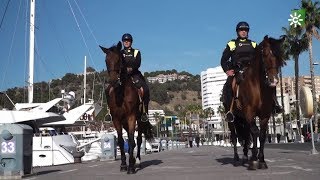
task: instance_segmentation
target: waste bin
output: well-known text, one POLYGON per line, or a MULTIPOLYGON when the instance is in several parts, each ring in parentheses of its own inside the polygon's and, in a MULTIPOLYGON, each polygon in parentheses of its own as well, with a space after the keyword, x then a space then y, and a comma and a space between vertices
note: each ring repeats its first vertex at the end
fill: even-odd
POLYGON ((115 160, 116 158, 117 152, 116 137, 114 135, 110 134, 106 134, 101 137, 101 145, 102 155, 100 160, 115 160))
POLYGON ((32 150, 33 134, 33 130, 30 126, 22 124, 4 124, 0 126, 0 142, 1 146, 0 157, 0 176, 22 176, 27 174, 31 174, 32 170, 32 150))

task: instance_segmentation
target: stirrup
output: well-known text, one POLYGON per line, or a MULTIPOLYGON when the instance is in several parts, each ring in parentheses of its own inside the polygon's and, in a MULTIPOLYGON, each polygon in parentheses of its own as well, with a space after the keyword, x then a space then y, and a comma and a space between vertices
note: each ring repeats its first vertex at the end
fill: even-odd
POLYGON ((148 114, 147 113, 143 113, 141 117, 141 121, 144 122, 148 122, 149 121, 148 116, 148 114))
POLYGON ((275 113, 278 114, 283 112, 284 110, 281 106, 277 105, 275 105, 274 110, 275 113))
POLYGON ((228 122, 234 122, 234 119, 235 117, 231 111, 228 111, 225 116, 225 121, 228 122))
POLYGON ((109 113, 105 115, 104 120, 104 121, 108 123, 112 123, 112 115, 109 113))

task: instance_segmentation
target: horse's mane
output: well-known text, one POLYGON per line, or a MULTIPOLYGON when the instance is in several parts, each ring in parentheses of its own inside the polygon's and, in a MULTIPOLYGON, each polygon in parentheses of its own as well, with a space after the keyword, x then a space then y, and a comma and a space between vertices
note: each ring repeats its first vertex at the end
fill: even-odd
MULTIPOLYGON (((268 42, 270 43, 270 47, 273 54, 277 59, 277 63, 282 67, 282 66, 286 65, 285 59, 284 58, 284 54, 282 46, 281 39, 277 39, 270 37, 268 37, 268 42)), ((258 45, 261 46, 259 45, 263 46, 262 45, 265 40, 265 39, 258 45)), ((262 47, 260 47, 260 48, 264 48, 262 47)))
POLYGON ((117 45, 114 45, 110 47, 109 50, 115 53, 120 54, 120 51, 122 50, 118 49, 117 45))

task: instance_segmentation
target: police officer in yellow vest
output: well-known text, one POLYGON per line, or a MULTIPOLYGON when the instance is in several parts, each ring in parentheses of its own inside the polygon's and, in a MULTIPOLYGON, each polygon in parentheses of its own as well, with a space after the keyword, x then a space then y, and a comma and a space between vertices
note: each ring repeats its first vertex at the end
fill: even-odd
POLYGON ((122 40, 124 48, 125 49, 121 50, 121 54, 123 55, 123 71, 121 72, 125 72, 131 76, 135 85, 135 86, 143 93, 139 95, 142 96, 143 104, 144 104, 143 113, 141 119, 143 121, 148 121, 148 106, 150 98, 149 91, 149 89, 145 80, 143 76, 139 70, 139 68, 141 64, 141 54, 139 50, 137 49, 133 49, 132 46, 133 39, 131 34, 127 33, 126 33, 122 36, 122 40))
MULTIPOLYGON (((253 40, 248 39, 248 35, 250 28, 247 22, 242 21, 237 24, 236 29, 237 34, 238 38, 233 40, 229 41, 223 53, 221 60, 221 65, 224 71, 228 77, 224 89, 224 102, 226 111, 229 111, 232 98, 232 87, 231 85, 233 77, 234 76, 239 74, 241 80, 241 72, 245 66, 247 66, 254 57, 255 53, 255 49, 257 45, 253 40)), ((275 99, 275 111, 278 113, 282 111, 282 108, 275 99)), ((226 118, 226 121, 232 122, 234 120, 226 118)))

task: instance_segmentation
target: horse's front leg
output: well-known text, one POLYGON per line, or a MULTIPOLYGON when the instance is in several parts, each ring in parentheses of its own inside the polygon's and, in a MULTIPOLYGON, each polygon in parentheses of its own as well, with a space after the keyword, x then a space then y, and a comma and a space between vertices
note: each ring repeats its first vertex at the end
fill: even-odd
POLYGON ((134 153, 134 149, 136 145, 134 139, 135 128, 136 124, 135 115, 133 115, 129 117, 128 122, 128 130, 129 128, 128 134, 129 152, 129 161, 128 174, 134 174, 136 172, 135 169, 135 162, 134 153))
POLYGON ((244 133, 245 131, 244 138, 243 153, 242 161, 242 165, 246 164, 247 162, 248 164, 248 155, 249 147, 251 142, 250 137, 250 129, 248 124, 245 124, 244 127, 244 133))
POLYGON ((122 136, 122 128, 121 131, 117 133, 118 135, 118 145, 120 149, 121 155, 121 160, 120 171, 123 172, 127 171, 126 157, 124 149, 124 140, 122 136))
POLYGON ((139 167, 137 168, 141 168, 141 163, 140 165, 141 161, 140 153, 142 141, 142 133, 140 129, 138 130, 137 143, 137 152, 136 161, 136 165, 139 167))
POLYGON ((238 161, 239 161, 239 157, 237 149, 237 136, 235 130, 235 126, 234 122, 232 122, 228 123, 228 124, 231 134, 231 138, 233 146, 234 152, 234 164, 235 166, 238 161))
POLYGON ((252 153, 252 157, 250 159, 249 165, 248 169, 250 170, 254 170, 258 169, 258 163, 257 159, 258 160, 257 156, 258 152, 257 147, 257 138, 259 134, 259 130, 257 126, 256 125, 255 120, 253 120, 250 124, 250 132, 252 136, 253 144, 252 153))
POLYGON ((121 160, 120 171, 123 172, 127 171, 126 157, 124 149, 124 140, 122 134, 122 126, 119 118, 113 113, 112 115, 113 119, 113 124, 117 132, 118 138, 117 143, 120 149, 121 156, 121 160))
POLYGON ((264 119, 260 120, 260 134, 259 138, 260 142, 260 147, 258 156, 259 160, 259 167, 257 168, 262 169, 267 169, 268 167, 264 159, 264 148, 266 137, 266 133, 267 129, 268 121, 269 118, 262 118, 264 119))

